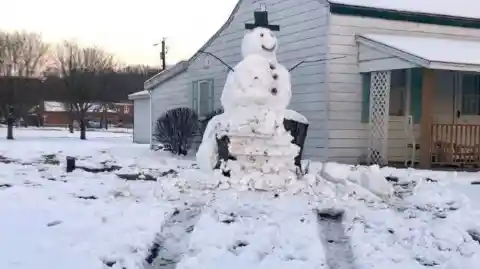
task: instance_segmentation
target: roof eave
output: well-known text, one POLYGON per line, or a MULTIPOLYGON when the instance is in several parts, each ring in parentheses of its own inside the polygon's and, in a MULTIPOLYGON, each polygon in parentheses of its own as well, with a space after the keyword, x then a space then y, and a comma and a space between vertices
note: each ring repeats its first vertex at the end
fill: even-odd
POLYGON ((129 97, 131 96, 127 97, 130 98, 128 99, 132 101, 144 99, 149 99, 149 95, 148 94, 146 95, 140 95, 129 97))
POLYGON ((144 89, 147 90, 152 90, 159 85, 164 82, 182 73, 188 69, 188 63, 185 61, 181 61, 174 66, 161 72, 148 80, 144 82, 144 89))
POLYGON ((480 72, 480 65, 478 64, 457 63, 446 62, 442 62, 432 61, 429 66, 428 68, 430 69, 447 70, 455 71, 474 72, 480 72))
POLYGON ((404 60, 423 67, 429 68, 431 62, 428 60, 418 56, 412 54, 387 45, 368 38, 362 35, 356 35, 356 40, 357 42, 381 52, 389 54, 404 60))
POLYGON ((453 62, 443 62, 428 60, 419 56, 398 49, 376 41, 361 35, 356 35, 356 41, 361 44, 369 47, 376 50, 399 58, 406 61, 428 69, 446 70, 457 71, 476 72, 480 72, 480 64, 457 63, 453 62))
POLYGON ((417 12, 382 8, 367 6, 363 6, 333 2, 328 0, 331 13, 363 17, 370 17, 382 19, 401 21, 405 21, 428 24, 451 26, 476 29, 480 29, 480 18, 476 18, 456 16, 446 15, 433 13, 417 12))
POLYGON ((149 98, 150 95, 149 95, 148 91, 142 91, 138 92, 128 95, 128 99, 131 100, 145 99, 149 98))

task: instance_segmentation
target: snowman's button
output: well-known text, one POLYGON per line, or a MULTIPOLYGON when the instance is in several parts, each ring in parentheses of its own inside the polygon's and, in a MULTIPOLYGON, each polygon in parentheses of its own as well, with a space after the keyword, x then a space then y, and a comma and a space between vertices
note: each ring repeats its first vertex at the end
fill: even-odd
POLYGON ((272 95, 276 95, 278 92, 277 88, 272 88, 271 91, 272 95))
POLYGON ((257 76, 254 77, 255 81, 256 80, 260 78, 257 76))
POLYGON ((275 70, 276 68, 276 66, 274 64, 270 64, 270 68, 271 70, 275 70))
POLYGON ((273 74, 272 76, 274 80, 277 80, 278 78, 278 74, 273 74))

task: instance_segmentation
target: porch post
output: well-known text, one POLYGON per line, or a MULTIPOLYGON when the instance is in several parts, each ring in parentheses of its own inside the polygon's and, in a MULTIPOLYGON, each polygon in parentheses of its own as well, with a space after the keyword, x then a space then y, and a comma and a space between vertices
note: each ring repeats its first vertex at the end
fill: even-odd
POLYGON ((432 101, 435 84, 435 71, 431 69, 423 69, 422 96, 422 106, 421 110, 420 133, 420 167, 427 169, 431 167, 431 153, 430 155, 432 141, 431 137, 432 133, 431 131, 432 117, 432 101))
POLYGON ((369 130, 369 137, 368 160, 369 164, 388 165, 388 140, 389 118, 390 83, 390 79, 391 75, 390 71, 383 71, 379 72, 371 72, 370 91, 369 130))

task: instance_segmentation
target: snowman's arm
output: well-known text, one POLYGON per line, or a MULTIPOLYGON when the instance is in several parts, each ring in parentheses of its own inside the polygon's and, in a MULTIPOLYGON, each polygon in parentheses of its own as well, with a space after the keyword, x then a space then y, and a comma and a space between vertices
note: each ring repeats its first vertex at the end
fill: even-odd
POLYGON ((227 67, 230 71, 234 71, 234 70, 231 66, 226 63, 221 59, 212 53, 200 50, 200 51, 197 52, 201 53, 206 54, 211 56, 219 61, 227 67))
POLYGON ((299 66, 305 63, 310 63, 326 61, 331 60, 343 58, 347 57, 345 56, 340 56, 342 57, 337 57, 326 59, 309 60, 305 60, 301 61, 300 62, 296 64, 288 70, 290 72, 297 68, 299 66))

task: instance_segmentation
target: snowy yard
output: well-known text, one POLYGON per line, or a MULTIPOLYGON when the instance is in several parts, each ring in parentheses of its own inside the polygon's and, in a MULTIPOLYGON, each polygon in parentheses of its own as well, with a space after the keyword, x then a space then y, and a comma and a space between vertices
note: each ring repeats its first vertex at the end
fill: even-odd
POLYGON ((480 180, 480 173, 464 173, 385 169, 378 172, 369 168, 354 169, 346 165, 330 164, 322 168, 321 164, 312 164, 312 172, 300 193, 244 193, 218 189, 220 178, 202 175, 190 160, 178 160, 161 153, 150 152, 147 145, 133 145, 130 133, 88 132, 88 141, 79 141, 77 132, 73 135, 61 130, 15 130, 16 141, 4 141, 6 129, 0 128, 0 268, 21 269, 149 268, 148 261, 155 268, 252 268, 329 268, 347 269, 422 268, 475 269, 480 262, 480 197, 480 185, 471 185, 472 180, 480 180), (365 174, 371 180, 380 175, 397 177, 399 182, 393 184, 400 196, 383 200, 352 183, 365 174), (78 165, 92 170, 113 167, 111 172, 86 171, 78 169, 71 173, 65 173, 65 156, 75 156, 78 165), (141 179, 143 173, 159 180, 126 180, 119 178, 141 179), (320 170, 331 178, 327 181, 320 177, 320 170), (339 184, 331 184, 333 178, 339 184))
MULTIPOLYGON (((89 141, 80 141, 77 133, 72 135, 65 131, 25 130, 15 130, 16 141, 0 140, 0 250, 0 268, 99 268, 114 261, 127 268, 140 268, 166 214, 172 210, 168 203, 161 202, 155 195, 155 182, 126 182, 121 180, 113 173, 91 173, 79 170, 69 174, 65 173, 65 156, 75 156, 82 165, 89 167, 101 167, 103 162, 109 161, 121 166, 137 168, 139 157, 148 153, 148 147, 132 145, 131 135, 124 133, 88 132, 89 141)), ((5 129, 0 129, 0 137, 5 137, 5 129)), ((156 162, 157 167, 162 167, 161 162, 156 162)))

